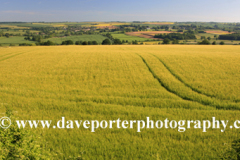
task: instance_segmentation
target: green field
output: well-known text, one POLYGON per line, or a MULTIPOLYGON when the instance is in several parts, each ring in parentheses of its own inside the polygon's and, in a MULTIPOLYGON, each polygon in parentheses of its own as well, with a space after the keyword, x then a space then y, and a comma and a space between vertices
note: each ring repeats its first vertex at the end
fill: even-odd
POLYGON ((205 36, 206 38, 210 37, 211 39, 215 39, 214 36, 214 34, 206 33, 198 33, 197 35, 196 33, 196 38, 199 39, 201 39, 201 36, 205 36))
MULTIPOLYGON (((135 46, 131 45, 111 46, 102 46, 64 46, 42 47, 38 46, 28 47, 0 47, 0 102, 1 106, 0 113, 4 116, 5 106, 13 108, 15 116, 22 120, 53 120, 54 124, 64 116, 68 120, 115 120, 119 118, 123 120, 145 120, 148 116, 152 121, 167 119, 172 120, 210 120, 214 117, 219 120, 229 120, 229 124, 239 119, 240 109, 240 56, 239 52, 240 46, 232 46, 150 45, 135 46)), ((87 129, 80 128, 70 129, 31 129, 48 143, 42 144, 53 152, 56 159, 65 159, 70 157, 76 157, 83 152, 82 157, 86 159, 140 159, 149 160, 172 159, 219 159, 228 151, 233 141, 239 139, 239 130, 227 128, 223 133, 218 129, 208 129, 206 133, 199 129, 188 129, 184 132, 180 132, 176 129, 143 129, 140 133, 135 129, 114 129, 97 129, 94 133, 87 129)))
POLYGON ((0 37, 0 44, 3 46, 9 46, 11 44, 18 45, 20 43, 37 43, 34 41, 30 41, 24 40, 24 37, 16 36, 12 36, 14 37, 5 38, 7 37, 0 37))
POLYGON ((43 41, 47 41, 49 40, 57 44, 61 44, 63 42, 61 41, 72 40, 73 42, 80 41, 96 41, 101 44, 103 40, 107 38, 108 37, 105 37, 101 35, 81 35, 77 36, 70 36, 59 38, 60 37, 46 39, 43 41))
POLYGON ((131 36, 123 34, 111 34, 113 37, 114 38, 120 39, 121 41, 124 40, 126 41, 127 40, 130 42, 137 40, 138 41, 142 41, 140 42, 144 41, 153 40, 151 39, 145 38, 133 36, 131 36))

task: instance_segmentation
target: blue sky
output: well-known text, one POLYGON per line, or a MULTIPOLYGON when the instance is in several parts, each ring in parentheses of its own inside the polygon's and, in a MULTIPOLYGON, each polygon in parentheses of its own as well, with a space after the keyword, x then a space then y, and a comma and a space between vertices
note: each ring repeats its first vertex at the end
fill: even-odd
POLYGON ((0 21, 22 21, 26 22, 35 21, 33 22, 42 21, 48 22, 67 21, 175 21, 203 21, 207 22, 211 21, 222 22, 240 22, 240 0, 0 0, 0 21))

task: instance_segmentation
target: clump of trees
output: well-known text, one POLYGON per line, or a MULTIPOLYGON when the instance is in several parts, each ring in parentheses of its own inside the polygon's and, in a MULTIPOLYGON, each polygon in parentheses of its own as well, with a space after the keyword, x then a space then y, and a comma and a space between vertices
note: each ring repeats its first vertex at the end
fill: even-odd
MULTIPOLYGON (((203 45, 210 45, 211 43, 206 39, 202 40, 204 41, 198 42, 198 44, 203 45)), ((214 42, 213 40, 212 45, 216 45, 217 44, 215 40, 214 42)), ((222 45, 226 44, 222 41, 218 44, 222 45)))
POLYGON ((76 40, 75 45, 82 45, 82 41, 77 41, 76 40))
POLYGON ((5 34, 6 38, 9 38, 11 36, 9 35, 11 34, 7 33, 5 34))
POLYGON ((138 43, 138 41, 136 40, 131 42, 133 43, 131 44, 137 45, 138 43))
POLYGON ((43 38, 41 35, 29 35, 24 38, 25 40, 34 41, 41 42, 43 38))
POLYGON ((26 43, 20 43, 19 46, 32 46, 32 44, 26 43))
POLYGON ((122 44, 122 41, 119 39, 114 39, 113 42, 113 44, 122 44))
POLYGON ((199 30, 196 32, 201 33, 206 33, 206 32, 202 30, 199 30))
MULTIPOLYGON (((131 43, 127 41, 129 40, 124 41, 126 40, 122 40, 121 42, 121 40, 116 38, 112 40, 111 40, 108 38, 107 38, 102 41, 102 45, 112 45, 110 44, 116 45, 120 45, 126 43, 131 43)), ((135 45, 139 43, 137 42, 139 41, 135 40, 134 41, 133 40, 131 44, 135 45)))
POLYGON ((90 42, 91 45, 98 45, 98 42, 96 41, 87 41, 90 42))
POLYGON ((84 45, 88 45, 88 43, 89 42, 85 41, 81 44, 84 45))
POLYGON ((199 44, 204 45, 209 45, 211 43, 206 39, 202 40, 204 41, 199 42, 199 44))
POLYGON ((102 42, 102 45, 111 45, 111 41, 107 38, 106 40, 105 38, 102 42))
POLYGON ((173 39, 172 44, 179 44, 179 40, 175 39, 173 39))
POLYGON ((40 42, 35 44, 38 45, 42 45, 46 46, 57 45, 55 43, 49 40, 46 42, 40 42))
POLYGON ((110 40, 114 40, 113 36, 109 33, 104 34, 102 35, 105 36, 109 38, 110 40))
POLYGON ((60 45, 73 45, 74 44, 72 40, 65 40, 67 41, 62 41, 62 44, 60 45))
POLYGON ((96 41, 77 41, 76 40, 75 45, 98 45, 98 42, 96 41))
POLYGON ((226 44, 222 41, 218 44, 222 45, 226 44))
POLYGON ((218 39, 223 40, 240 40, 240 33, 233 33, 233 34, 219 35, 218 39))
POLYGON ((183 29, 178 29, 177 32, 183 32, 183 29))
POLYGON ((163 44, 170 44, 170 39, 166 38, 165 38, 162 43, 163 44))

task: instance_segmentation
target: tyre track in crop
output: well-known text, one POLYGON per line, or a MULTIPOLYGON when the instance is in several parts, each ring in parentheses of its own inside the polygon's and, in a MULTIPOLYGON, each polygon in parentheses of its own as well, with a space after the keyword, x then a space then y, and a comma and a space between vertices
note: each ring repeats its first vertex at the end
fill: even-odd
MULTIPOLYGON (((219 102, 214 101, 214 99, 203 94, 198 94, 200 93, 196 92, 190 88, 188 87, 180 81, 173 75, 170 73, 172 72, 168 73, 173 76, 173 77, 187 88, 189 89, 198 96, 202 96, 208 99, 197 99, 193 97, 187 97, 189 96, 179 94, 178 92, 173 89, 172 89, 161 80, 161 78, 159 78, 151 68, 150 66, 144 58, 140 55, 136 53, 142 60, 143 62, 147 67, 149 71, 152 75, 159 83, 162 87, 163 87, 169 92, 175 95, 183 100, 194 102, 205 106, 211 107, 215 107, 216 109, 233 110, 240 110, 240 105, 237 103, 231 102, 230 104, 228 103, 224 103, 220 100, 217 101, 219 102)), ((165 69, 167 68, 163 65, 165 68, 165 69)), ((168 68, 167 71, 169 72, 168 68)), ((153 56, 153 57, 157 58, 154 56, 153 56)))
MULTIPOLYGON (((154 78, 158 81, 161 86, 163 87, 169 92, 175 95, 183 100, 185 100, 200 103, 198 102, 193 100, 187 97, 184 97, 177 94, 177 92, 173 91, 166 85, 162 82, 162 81, 154 72, 144 58, 140 55, 136 53, 142 60, 147 67, 150 72, 154 78)), ((204 103, 203 105, 205 105, 204 103)))
POLYGON ((5 57, 1 59, 0 60, 1 61, 3 61, 11 58, 22 54, 26 53, 28 52, 20 52, 22 53, 18 53, 7 57, 5 57))
MULTIPOLYGON (((188 84, 184 81, 183 81, 181 77, 180 77, 175 73, 174 73, 173 69, 172 71, 168 65, 167 66, 165 62, 155 55, 150 53, 149 54, 157 58, 165 67, 171 74, 183 84, 187 87, 191 89, 193 91, 201 95, 202 95, 206 96, 210 98, 214 98, 221 101, 223 100, 219 98, 213 95, 212 95, 205 93, 204 93, 196 88, 195 88, 188 84)), ((226 101, 230 101, 234 103, 238 103, 238 101, 234 101, 228 100, 226 101)))
POLYGON ((206 94, 195 88, 194 88, 190 85, 183 81, 178 75, 173 72, 173 70, 171 70, 169 66, 167 66, 165 62, 160 59, 160 58, 155 55, 151 54, 153 56, 157 58, 165 67, 173 76, 181 82, 187 87, 193 90, 193 91, 199 93, 197 94, 201 94, 209 97, 212 98, 212 97, 216 98, 217 97, 209 94, 206 94))
POLYGON ((14 52, 10 52, 12 53, 8 53, 0 56, 0 58, 3 57, 14 54, 14 52))

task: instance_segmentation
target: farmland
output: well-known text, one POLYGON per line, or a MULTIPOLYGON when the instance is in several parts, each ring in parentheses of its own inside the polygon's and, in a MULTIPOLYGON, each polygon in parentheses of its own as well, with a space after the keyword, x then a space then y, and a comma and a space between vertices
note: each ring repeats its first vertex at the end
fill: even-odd
POLYGON ((178 36, 174 37, 179 41, 175 42, 173 38, 169 38, 173 44, 179 43, 180 44, 198 44, 205 39, 209 41, 209 44, 220 44, 221 42, 227 45, 239 45, 240 43, 239 39, 234 34, 239 33, 239 28, 237 23, 231 23, 221 24, 223 23, 191 22, 187 23, 181 22, 139 22, 135 21, 131 22, 59 22, 55 23, 49 22, 28 23, 22 22, 0 22, 0 38, 9 38, 0 41, 0 46, 8 46, 11 44, 18 45, 24 43, 28 43, 24 45, 44 45, 44 42, 51 41, 52 46, 62 44, 62 41, 72 40, 74 44, 77 41, 97 41, 100 45, 103 40, 107 38, 106 35, 113 35, 108 37, 113 45, 115 39, 119 39, 115 42, 121 41, 125 44, 140 44, 144 45, 153 44, 161 44, 166 37, 160 36, 164 34, 171 34, 171 36, 178 36), (183 34, 183 37, 178 34, 183 34), (224 34, 226 38, 223 38, 224 34))
MULTIPOLYGON (((229 124, 239 118, 240 108, 240 59, 239 46, 206 46, 158 45, 131 46, 127 45, 117 46, 100 46, 62 46, 42 47, 38 46, 28 47, 0 47, 0 102, 1 106, 0 113, 4 114, 6 106, 13 108, 15 115, 20 119, 29 120, 51 120, 55 122, 63 116, 72 120, 110 120, 115 119, 130 120, 134 119, 145 120, 147 116, 156 121, 160 119, 183 120, 209 120, 213 117, 223 120, 229 120, 229 124)), ((199 129, 187 129, 183 134, 174 129, 144 129, 139 133, 134 129, 98 129, 93 133, 86 129, 42 129, 31 129, 46 141, 43 145, 52 151, 57 159, 76 157, 83 152, 83 158, 88 159, 210 159, 222 157, 227 151, 233 141, 239 139, 239 130, 227 128, 224 133, 211 129, 204 133, 199 129)))

